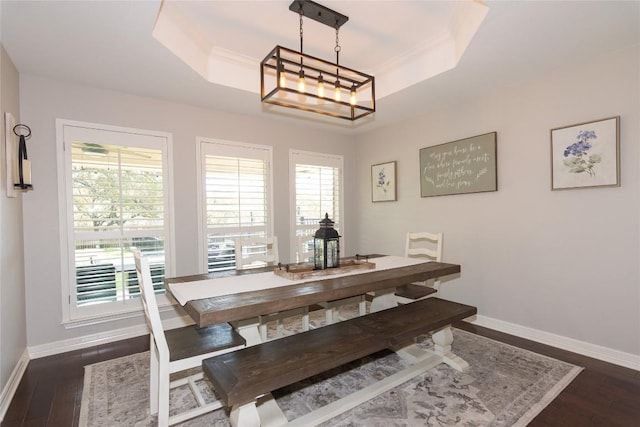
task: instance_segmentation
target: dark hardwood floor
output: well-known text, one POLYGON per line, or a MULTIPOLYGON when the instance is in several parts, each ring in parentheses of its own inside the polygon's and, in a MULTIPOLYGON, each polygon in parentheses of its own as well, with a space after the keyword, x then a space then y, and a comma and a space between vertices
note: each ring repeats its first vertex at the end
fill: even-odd
MULTIPOLYGON (((600 427, 610 426, 631 427, 640 426, 640 372, 604 362, 488 329, 462 322, 454 326, 477 334, 575 364, 585 368, 567 388, 529 424, 533 427, 561 426, 600 427)), ((149 345, 147 336, 126 340, 34 360, 30 362, 0 427, 35 426, 65 427, 78 425, 80 405, 83 386, 84 366, 90 364, 147 350, 149 345)))

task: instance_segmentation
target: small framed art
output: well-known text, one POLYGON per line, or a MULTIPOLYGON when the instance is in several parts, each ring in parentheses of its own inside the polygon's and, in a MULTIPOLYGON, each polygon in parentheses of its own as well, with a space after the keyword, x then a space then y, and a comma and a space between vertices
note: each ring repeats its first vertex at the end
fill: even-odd
POLYGON ((614 186, 620 186, 619 124, 620 116, 609 118, 557 128, 551 130, 551 186, 552 190, 614 186))
POLYGON ((396 193, 396 161, 392 161, 386 163, 371 165, 371 178, 372 198, 372 202, 395 201, 397 200, 396 193))

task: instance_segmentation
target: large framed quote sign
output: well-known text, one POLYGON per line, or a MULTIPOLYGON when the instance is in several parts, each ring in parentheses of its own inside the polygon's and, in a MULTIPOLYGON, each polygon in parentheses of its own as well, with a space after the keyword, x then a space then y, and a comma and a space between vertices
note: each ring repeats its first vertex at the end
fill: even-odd
POLYGON ((420 184, 422 197, 483 192, 497 191, 497 132, 489 133, 455 141, 425 148, 420 150, 420 184))

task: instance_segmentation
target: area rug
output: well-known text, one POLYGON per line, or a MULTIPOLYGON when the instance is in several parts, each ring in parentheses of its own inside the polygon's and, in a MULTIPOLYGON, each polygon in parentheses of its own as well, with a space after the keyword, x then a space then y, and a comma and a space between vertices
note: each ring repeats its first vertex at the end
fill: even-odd
MULTIPOLYGON (((562 391, 582 369, 579 367, 454 328, 453 351, 469 363, 470 368, 462 374, 443 364, 326 422, 321 426, 370 426, 525 426, 562 391)), ((157 425, 155 417, 149 415, 148 387, 149 353, 145 352, 84 367, 85 379, 79 427, 152 426, 157 425)), ((275 392, 274 397, 289 420, 294 419, 407 367, 409 364, 390 351, 384 351, 275 392)), ((184 427, 229 426, 228 412, 222 409, 182 423, 184 427)), ((171 413, 178 412, 197 404, 186 386, 171 392, 171 413)), ((210 383, 204 379, 199 385, 208 399, 215 399, 210 383)), ((427 348, 433 345, 429 337, 422 337, 419 346, 427 348)))

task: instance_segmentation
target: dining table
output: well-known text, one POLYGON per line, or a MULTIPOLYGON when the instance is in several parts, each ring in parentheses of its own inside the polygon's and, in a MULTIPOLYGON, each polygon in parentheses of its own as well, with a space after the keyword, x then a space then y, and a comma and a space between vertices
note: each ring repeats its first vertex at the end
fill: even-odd
POLYGON ((411 283, 460 274, 460 265, 398 256, 367 255, 368 262, 375 264, 375 268, 355 270, 347 273, 332 274, 328 272, 301 280, 293 280, 274 274, 274 266, 243 270, 229 270, 205 274, 166 278, 165 286, 171 296, 175 298, 198 326, 203 327, 230 322, 247 341, 247 345, 262 343, 258 329, 258 316, 356 296, 368 294, 372 296, 370 311, 374 312, 397 306, 395 294, 397 288, 411 283))

